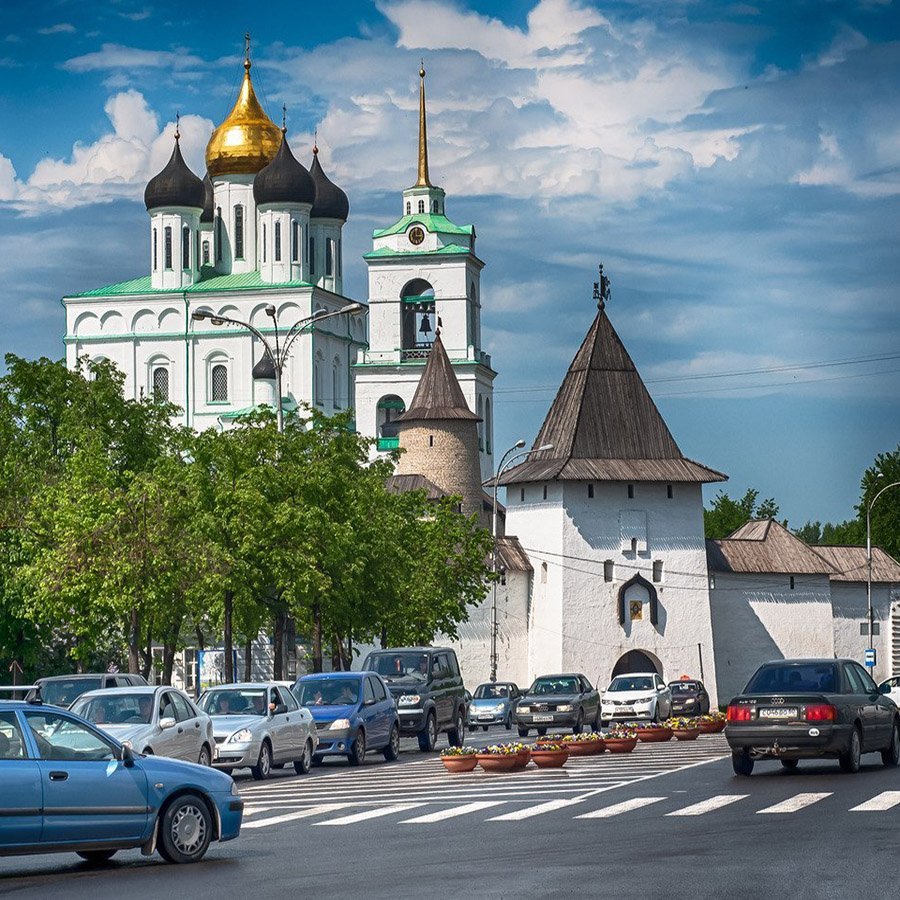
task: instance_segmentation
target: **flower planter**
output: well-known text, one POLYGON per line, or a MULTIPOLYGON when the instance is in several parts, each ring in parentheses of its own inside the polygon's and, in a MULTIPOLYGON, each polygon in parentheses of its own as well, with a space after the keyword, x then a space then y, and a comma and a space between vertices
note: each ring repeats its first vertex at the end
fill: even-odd
POLYGON ((704 722, 706 721, 700 723, 699 727, 701 734, 716 733, 720 730, 719 723, 715 722, 704 722))
POLYGON ((611 753, 629 753, 634 750, 638 742, 637 737, 631 738, 621 738, 607 737, 604 742, 606 751, 607 750, 611 753))
POLYGON ((603 741, 567 741, 566 746, 572 756, 585 756, 597 753, 602 752, 603 748, 603 741))
POLYGON ((470 754, 466 755, 440 757, 447 771, 452 773, 469 772, 474 770, 478 764, 478 760, 475 754, 470 754))
POLYGON ((699 726, 698 728, 682 729, 674 729, 672 733, 676 740, 681 741, 692 741, 697 739, 701 732, 699 726))
POLYGON ((485 772, 496 772, 509 771, 516 767, 519 759, 519 754, 477 754, 476 757, 478 763, 485 772))
POLYGON ((660 742, 665 742, 670 740, 672 736, 672 730, 667 727, 660 727, 658 728, 652 728, 642 729, 638 731, 638 739, 643 742, 651 743, 660 742))
POLYGON ((536 750, 532 749, 530 754, 532 759, 539 768, 558 768, 564 766, 569 756, 569 750, 536 750))
POLYGON ((513 769, 524 769, 529 764, 531 757, 531 753, 529 749, 526 748, 518 752, 516 759, 516 763, 513 769))

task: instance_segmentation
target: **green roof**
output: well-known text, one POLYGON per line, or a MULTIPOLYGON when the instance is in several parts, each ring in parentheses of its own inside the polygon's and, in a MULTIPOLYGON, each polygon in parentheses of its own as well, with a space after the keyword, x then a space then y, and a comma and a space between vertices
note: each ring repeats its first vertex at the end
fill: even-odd
MULTIPOLYGON (((269 404, 262 403, 246 407, 236 410, 221 413, 218 418, 228 421, 233 421, 243 416, 247 416, 264 407, 270 409, 274 408, 269 404)), ((282 397, 282 409, 284 413, 292 413, 299 409, 297 402, 290 397, 282 397)))
POLYGON ((408 250, 402 251, 385 247, 364 254, 363 258, 367 259, 389 257, 402 257, 436 255, 468 255, 473 251, 468 247, 456 244, 452 244, 433 250, 408 250))
POLYGON ((160 294, 255 290, 274 290, 287 288, 314 287, 310 283, 299 281, 292 281, 270 284, 262 281, 259 271, 237 274, 219 274, 211 267, 202 267, 200 281, 192 285, 178 289, 155 289, 151 287, 151 276, 147 275, 68 296, 79 297, 113 296, 155 293, 160 294))
POLYGON ((422 214, 408 215, 403 217, 391 227, 384 229, 376 229, 373 233, 374 238, 388 236, 405 232, 414 223, 420 224, 428 231, 434 233, 469 235, 473 234, 473 226, 469 225, 463 226, 456 225, 443 215, 424 213, 422 214))

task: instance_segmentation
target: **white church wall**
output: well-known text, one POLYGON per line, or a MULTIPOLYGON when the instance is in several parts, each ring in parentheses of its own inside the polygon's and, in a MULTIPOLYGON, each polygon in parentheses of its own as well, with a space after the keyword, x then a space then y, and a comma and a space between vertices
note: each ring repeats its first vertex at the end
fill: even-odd
POLYGON ((238 274, 252 272, 258 269, 257 248, 257 214, 252 185, 255 176, 251 174, 220 176, 214 180, 214 206, 217 211, 221 209, 223 239, 220 247, 215 248, 216 259, 215 266, 218 272, 238 274), (235 254, 235 209, 238 205, 243 208, 243 256, 238 259, 235 254))
MULTIPOLYGON (((833 617, 834 651, 837 656, 851 658, 864 664, 864 653, 869 644, 868 634, 860 632, 860 625, 868 625, 867 610, 868 606, 866 584, 857 582, 832 581, 830 586, 833 617)), ((869 672, 878 682, 896 674, 892 671, 891 658, 892 647, 890 614, 892 602, 900 601, 900 586, 876 583, 872 587, 872 603, 876 626, 880 632, 874 636, 873 646, 876 650, 877 666, 869 672)))
POLYGON ((619 658, 631 650, 641 650, 660 661, 664 679, 673 680, 684 674, 703 678, 714 703, 717 696, 700 489, 699 485, 674 484, 671 499, 666 484, 637 482, 629 499, 627 483, 594 483, 592 498, 585 482, 565 482, 563 620, 565 633, 562 668, 581 671, 604 688, 619 658), (626 590, 625 625, 619 624, 619 589, 638 574, 656 589, 658 600, 658 624, 650 622, 649 591, 637 584, 626 590), (640 620, 631 620, 630 600, 643 600, 640 620), (612 580, 607 582, 603 564, 612 561, 612 580), (654 579, 654 562, 663 564, 659 582, 654 579), (637 552, 632 551, 631 537, 637 542, 637 552))
POLYGON ((738 574, 715 572, 710 574, 714 586, 710 591, 713 631, 716 650, 716 670, 722 703, 739 693, 758 666, 769 660, 797 657, 832 657, 836 654, 829 579, 824 575, 738 574), (792 577, 795 588, 790 587, 792 577))

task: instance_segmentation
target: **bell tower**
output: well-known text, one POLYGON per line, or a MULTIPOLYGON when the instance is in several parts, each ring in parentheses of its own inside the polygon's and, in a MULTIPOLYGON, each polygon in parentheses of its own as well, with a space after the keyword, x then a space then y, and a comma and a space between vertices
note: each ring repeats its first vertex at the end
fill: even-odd
POLYGON ((402 191, 401 216, 393 225, 373 232, 373 250, 364 255, 369 275, 369 349, 361 353, 354 368, 357 428, 361 433, 376 437, 381 452, 398 447, 398 428, 394 421, 410 406, 440 325, 443 346, 469 407, 478 418, 479 463, 483 481, 493 474, 493 381, 496 375, 481 342, 481 296, 480 275, 485 263, 476 256, 474 225, 456 225, 445 214, 445 191, 432 183, 429 171, 424 65, 419 71, 419 121, 416 183, 402 191))

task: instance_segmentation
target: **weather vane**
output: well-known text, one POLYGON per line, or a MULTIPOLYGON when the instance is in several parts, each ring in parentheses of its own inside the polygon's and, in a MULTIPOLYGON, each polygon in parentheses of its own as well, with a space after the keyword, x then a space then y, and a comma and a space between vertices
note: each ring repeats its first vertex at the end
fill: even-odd
POLYGON ((594 283, 593 299, 597 302, 598 309, 602 312, 610 298, 610 280, 604 273, 602 263, 599 266, 599 281, 594 283))

